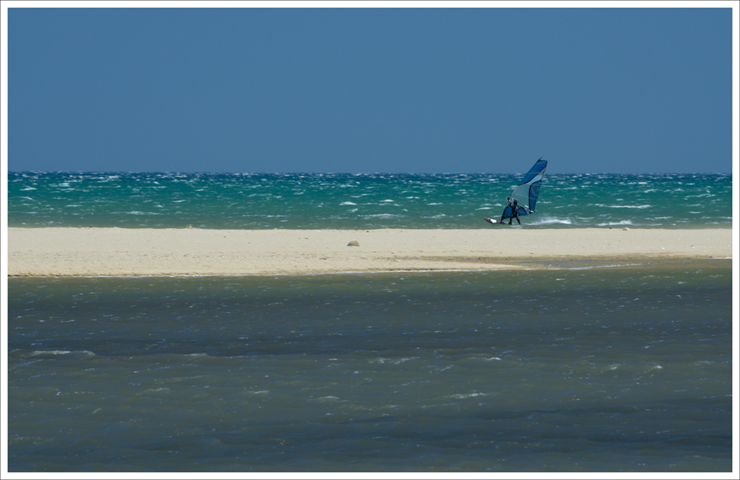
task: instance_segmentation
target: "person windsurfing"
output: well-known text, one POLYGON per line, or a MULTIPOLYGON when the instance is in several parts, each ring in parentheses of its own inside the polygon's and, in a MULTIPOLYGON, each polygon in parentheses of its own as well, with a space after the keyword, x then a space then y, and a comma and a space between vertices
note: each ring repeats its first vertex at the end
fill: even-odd
POLYGON ((512 210, 512 214, 509 218, 509 225, 512 225, 512 221, 515 217, 519 225, 521 225, 519 218, 518 208, 518 204, 517 200, 514 200, 512 205, 511 203, 512 210))
POLYGON ((487 217, 483 217, 486 221, 492 224, 504 224, 506 217, 507 213, 507 209, 510 208, 513 213, 507 218, 510 218, 509 225, 513 224, 511 219, 516 216, 517 222, 521 225, 521 223, 519 219, 518 204, 517 200, 512 201, 511 197, 508 197, 506 206, 499 221, 493 220, 487 217))
POLYGON ((507 204, 501 216, 500 220, 493 220, 487 217, 483 217, 485 221, 495 225, 502 224, 507 217, 509 218, 509 225, 512 225, 514 217, 521 226, 520 216, 533 214, 538 197, 540 188, 548 162, 539 158, 514 189, 513 193, 507 198, 507 204), (517 197, 523 200, 523 205, 518 204, 517 197))

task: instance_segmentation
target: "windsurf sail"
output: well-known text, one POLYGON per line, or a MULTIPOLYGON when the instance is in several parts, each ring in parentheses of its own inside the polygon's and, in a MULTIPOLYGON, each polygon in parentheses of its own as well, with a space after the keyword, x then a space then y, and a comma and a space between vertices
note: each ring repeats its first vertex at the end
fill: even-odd
POLYGON ((527 173, 519 184, 515 188, 509 199, 502 215, 502 219, 513 217, 513 206, 515 200, 517 203, 518 216, 523 216, 531 214, 535 212, 535 208, 538 197, 541 184, 548 162, 540 158, 527 173))

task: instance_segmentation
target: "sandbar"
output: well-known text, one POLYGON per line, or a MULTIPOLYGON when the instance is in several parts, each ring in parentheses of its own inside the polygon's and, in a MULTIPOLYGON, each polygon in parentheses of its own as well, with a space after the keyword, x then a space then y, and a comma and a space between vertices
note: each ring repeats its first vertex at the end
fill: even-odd
POLYGON ((411 271, 488 270, 532 268, 536 261, 570 260, 691 259, 732 258, 732 229, 631 229, 615 228, 533 229, 494 226, 490 228, 472 229, 274 230, 140 229, 112 228, 8 228, 8 276, 167 276, 190 275, 267 275, 411 271))

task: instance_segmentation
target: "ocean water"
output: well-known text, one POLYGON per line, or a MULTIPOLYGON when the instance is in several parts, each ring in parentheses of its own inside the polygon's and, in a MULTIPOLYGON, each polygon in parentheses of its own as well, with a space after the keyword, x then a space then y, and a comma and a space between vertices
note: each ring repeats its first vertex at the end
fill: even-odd
MULTIPOLYGON (((523 175, 447 174, 189 174, 165 173, 56 173, 10 172, 8 178, 8 224, 12 227, 36 227, 55 226, 78 227, 173 228, 284 229, 465 228, 488 228, 482 217, 500 218, 507 197, 523 175)), ((679 174, 671 175, 588 175, 545 175, 535 215, 522 219, 527 227, 572 228, 617 226, 643 228, 730 228, 732 224, 732 175, 679 174)))
POLYGON ((10 278, 8 282, 8 458, 10 471, 178 471, 313 472, 394 471, 398 472, 669 471, 732 471, 732 268, 729 260, 652 262, 629 266, 564 263, 559 269, 485 272, 248 277, 98 278, 10 278))

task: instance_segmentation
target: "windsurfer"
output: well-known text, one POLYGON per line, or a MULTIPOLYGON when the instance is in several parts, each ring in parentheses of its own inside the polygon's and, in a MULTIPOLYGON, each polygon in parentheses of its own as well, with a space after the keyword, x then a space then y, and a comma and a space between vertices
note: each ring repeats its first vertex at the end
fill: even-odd
POLYGON ((502 214, 501 219, 499 223, 504 223, 506 216, 507 208, 511 209, 511 213, 509 217, 509 225, 511 225, 513 218, 517 218, 516 219, 519 225, 522 225, 519 219, 518 208, 518 204, 517 200, 513 200, 513 204, 510 196, 507 200, 508 201, 507 206, 502 214))
POLYGON ((533 214, 539 193, 540 186, 544 177, 546 167, 548 162, 540 158, 532 167, 515 188, 513 192, 507 199, 507 203, 499 221, 484 217, 486 221, 492 224, 502 224, 506 218, 510 218, 508 224, 512 225, 514 217, 521 226, 520 216, 533 214), (524 201, 521 206, 515 198, 518 197, 524 201))
POLYGON ((511 225, 514 218, 516 218, 517 221, 520 226, 521 224, 519 217, 518 208, 518 204, 517 200, 514 200, 512 205, 511 203, 512 210, 512 214, 509 218, 509 223, 507 224, 511 225))

